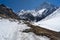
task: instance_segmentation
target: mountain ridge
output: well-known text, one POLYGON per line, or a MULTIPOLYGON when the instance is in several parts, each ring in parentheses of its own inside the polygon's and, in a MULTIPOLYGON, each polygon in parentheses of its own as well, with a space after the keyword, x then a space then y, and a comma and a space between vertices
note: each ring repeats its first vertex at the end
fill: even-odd
POLYGON ((0 4, 0 17, 7 18, 18 19, 19 20, 20 19, 16 13, 14 12, 13 11, 11 8, 9 8, 3 4, 0 4))
POLYGON ((27 18, 25 20, 28 19, 29 21, 39 21, 45 18, 47 16, 54 12, 55 10, 58 9, 59 7, 57 7, 53 5, 48 3, 43 3, 42 5, 44 6, 41 6, 38 8, 34 10, 23 10, 22 12, 24 13, 21 13, 21 12, 17 13, 18 16, 20 16, 23 19, 24 19, 24 17, 27 18), (44 11, 41 12, 38 12, 44 9, 44 11), (29 17, 27 15, 30 14, 29 17), (22 14, 21 16, 20 14, 22 14), (35 14, 35 16, 33 14, 35 14), (25 16, 23 16, 24 14, 25 16), (36 11, 36 10, 38 10, 36 11), (32 15, 30 16, 30 15, 32 15), (25 14, 26 14, 26 15, 25 14), (32 17, 31 16, 32 16, 32 17), (31 17, 31 18, 30 18, 31 17), (32 18, 32 19, 31 18, 32 18), (32 20, 33 19, 33 20, 32 20))

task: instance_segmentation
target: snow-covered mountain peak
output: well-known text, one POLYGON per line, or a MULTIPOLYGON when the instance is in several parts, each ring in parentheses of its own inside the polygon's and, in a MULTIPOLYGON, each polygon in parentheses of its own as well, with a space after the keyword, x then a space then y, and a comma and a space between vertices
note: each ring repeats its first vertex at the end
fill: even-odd
POLYGON ((20 16, 21 19, 25 19, 26 21, 26 19, 31 20, 29 21, 36 20, 37 22, 37 19, 35 18, 39 17, 43 17, 41 16, 46 9, 44 8, 42 9, 37 11, 35 10, 21 10, 18 14, 17 12, 18 16, 20 16))
POLYGON ((49 9, 56 8, 54 9, 59 8, 57 6, 50 4, 52 3, 45 2, 43 3, 38 7, 37 8, 36 10, 39 10, 44 8, 49 9))
POLYGON ((32 14, 30 13, 34 14, 35 12, 35 10, 20 10, 22 11, 18 12, 19 15, 30 14, 28 13, 32 14))
POLYGON ((57 17, 60 17, 60 6, 58 9, 51 14, 47 16, 47 17, 40 21, 46 20, 57 17))
POLYGON ((58 32, 60 32, 60 8, 58 8, 58 9, 48 16, 40 21, 39 21, 36 23, 34 24, 40 26, 47 29, 52 30, 58 32))
POLYGON ((39 9, 38 13, 41 14, 47 9, 45 8, 44 8, 40 10, 39 9))
POLYGON ((43 2, 45 3, 42 3, 39 7, 34 10, 24 10, 24 9, 17 13, 18 16, 20 16, 20 18, 25 20, 28 19, 28 21, 36 21, 34 20, 39 21, 43 19, 47 16, 51 14, 57 9, 60 7, 57 7, 49 3, 43 2), (32 18, 32 19, 31 20, 31 18, 32 18))

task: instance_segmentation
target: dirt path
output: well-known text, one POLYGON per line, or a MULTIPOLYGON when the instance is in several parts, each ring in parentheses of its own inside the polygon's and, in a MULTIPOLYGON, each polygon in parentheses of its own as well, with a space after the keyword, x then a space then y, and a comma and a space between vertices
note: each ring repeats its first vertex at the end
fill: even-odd
POLYGON ((60 40, 60 33, 58 32, 57 32, 50 30, 44 28, 38 27, 40 26, 35 26, 29 23, 30 22, 25 22, 25 25, 26 23, 28 27, 32 27, 29 29, 27 29, 22 32, 28 32, 26 33, 31 32, 32 32, 39 36, 39 35, 46 36, 50 38, 52 39, 50 40, 60 40))

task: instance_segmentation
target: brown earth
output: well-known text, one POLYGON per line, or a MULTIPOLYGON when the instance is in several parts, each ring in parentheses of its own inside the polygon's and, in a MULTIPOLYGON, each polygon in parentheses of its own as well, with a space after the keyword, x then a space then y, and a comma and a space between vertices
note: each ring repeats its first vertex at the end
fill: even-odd
POLYGON ((12 9, 7 7, 3 4, 0 4, 0 17, 5 18, 17 19, 17 20, 21 19, 15 14, 17 13, 14 13, 12 9))
POLYGON ((60 32, 57 32, 47 29, 37 26, 35 26, 29 23, 30 22, 25 22, 25 25, 26 23, 28 27, 32 27, 29 29, 27 29, 22 32, 28 32, 26 33, 31 32, 32 32, 39 36, 42 35, 42 36, 46 36, 50 38, 52 39, 50 40, 60 40, 60 32))

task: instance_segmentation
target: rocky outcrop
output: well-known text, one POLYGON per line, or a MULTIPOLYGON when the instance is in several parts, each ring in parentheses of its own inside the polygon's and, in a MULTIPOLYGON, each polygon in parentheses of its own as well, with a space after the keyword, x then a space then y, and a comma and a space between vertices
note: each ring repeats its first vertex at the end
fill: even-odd
POLYGON ((0 4, 0 17, 7 18, 17 19, 21 19, 15 14, 17 13, 14 13, 12 9, 7 7, 3 4, 0 4))

